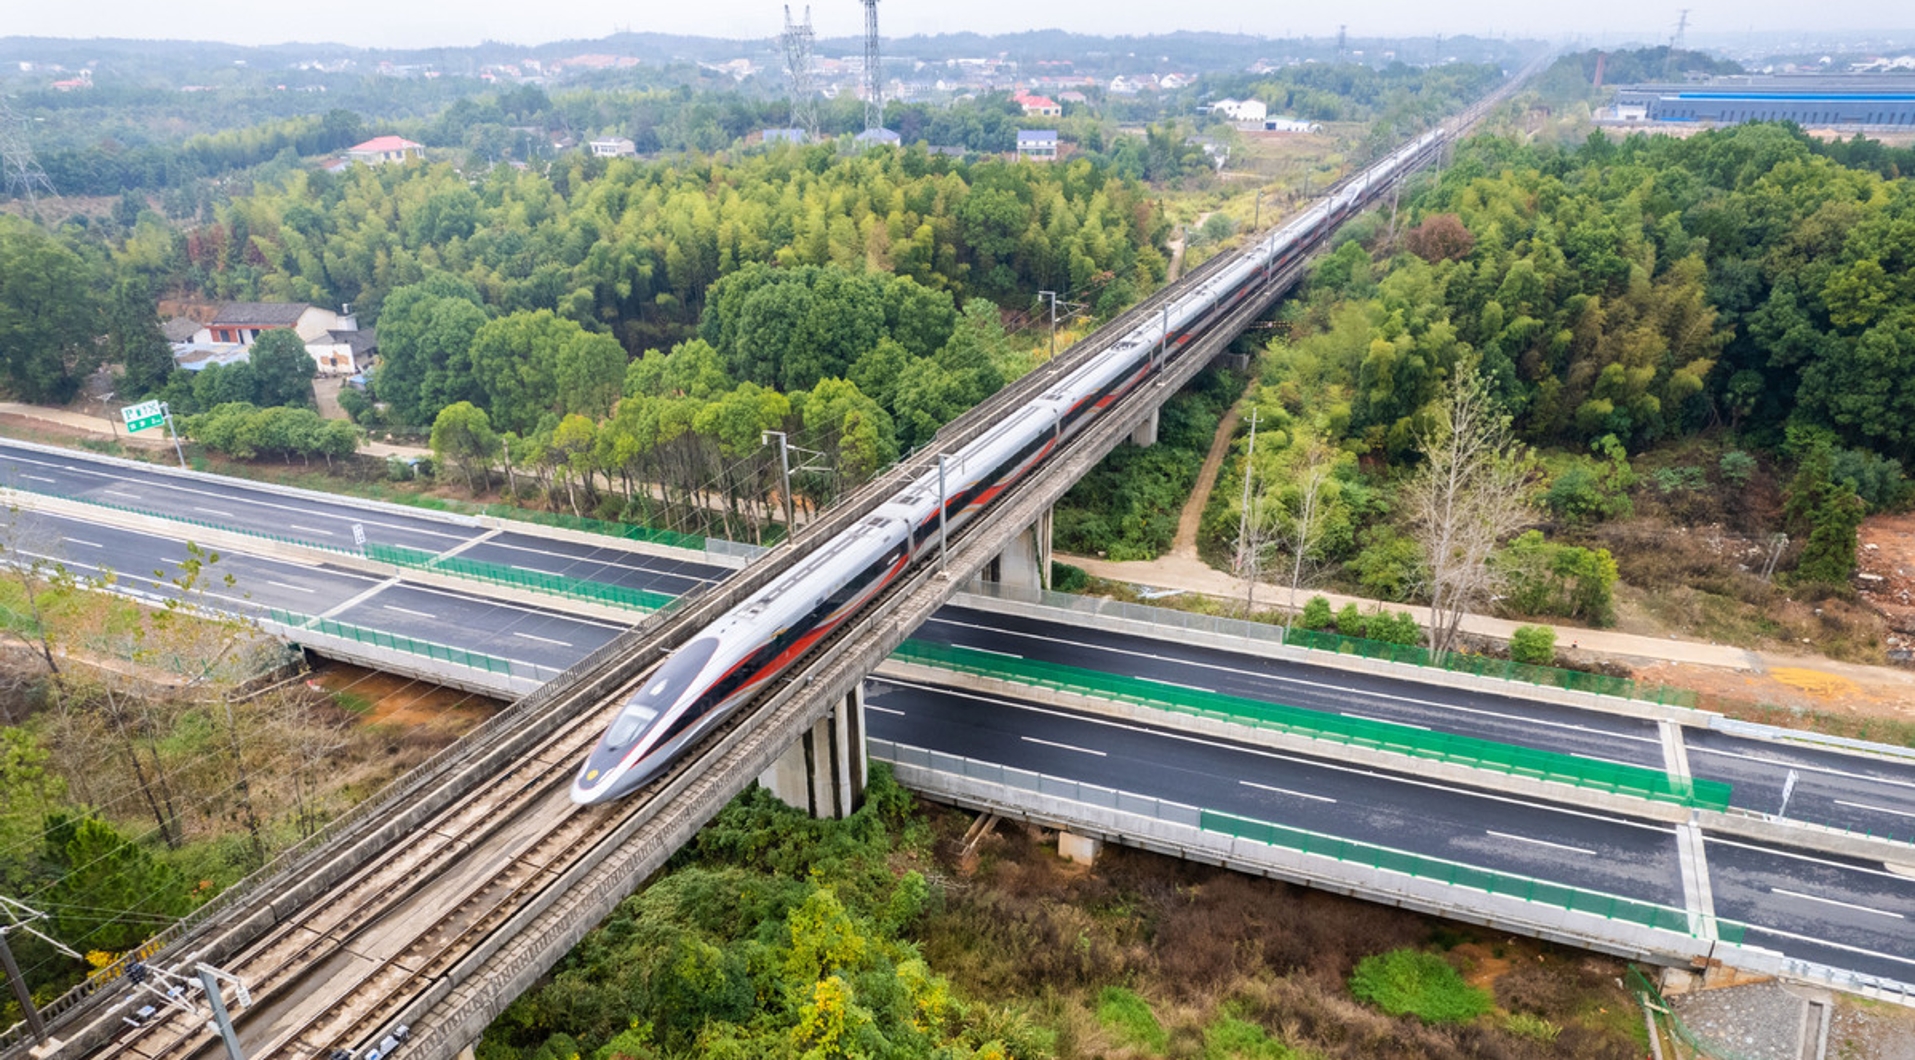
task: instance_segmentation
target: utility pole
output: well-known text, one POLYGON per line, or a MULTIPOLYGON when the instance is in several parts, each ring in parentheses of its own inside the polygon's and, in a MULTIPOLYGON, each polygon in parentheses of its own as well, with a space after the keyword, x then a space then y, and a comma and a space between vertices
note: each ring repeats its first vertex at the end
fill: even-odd
POLYGON ((1050 290, 1040 290, 1037 295, 1042 299, 1048 299, 1049 305, 1049 354, 1047 359, 1055 359, 1055 344, 1057 320, 1057 292, 1050 290))
POLYGON ((1261 197, 1262 199, 1263 190, 1260 186, 1256 192, 1254 212, 1253 213, 1253 232, 1260 227, 1261 197))
POLYGON ((946 471, 948 458, 946 454, 940 453, 938 457, 938 495, 939 569, 940 575, 948 575, 947 562, 947 514, 948 508, 946 486, 946 471))
POLYGON ((1255 579, 1253 549, 1249 545, 1250 511, 1254 451, 1259 409, 1253 404, 1251 425, 1245 459, 1245 470, 1240 511, 1240 528, 1238 546, 1238 568, 1246 572, 1246 603, 1245 618, 1249 618, 1253 600, 1255 579))
POLYGON ((69 957, 80 959, 81 955, 69 947, 32 926, 34 921, 48 919, 45 914, 11 898, 0 896, 0 915, 6 922, 0 924, 0 964, 22 1009, 27 1024, 37 1043, 44 1045, 49 1041, 43 1018, 33 1002, 30 992, 7 941, 7 936, 16 931, 24 931, 42 940, 69 957))
POLYGON ((795 511, 790 482, 790 467, 787 434, 781 431, 764 431, 761 435, 761 444, 768 444, 772 438, 776 437, 781 475, 781 496, 786 517, 786 541, 790 543, 795 537, 795 511))
POLYGON ((179 464, 182 470, 187 468, 180 441, 179 434, 171 417, 169 402, 160 402, 160 409, 165 419, 165 425, 168 433, 174 443, 179 464))

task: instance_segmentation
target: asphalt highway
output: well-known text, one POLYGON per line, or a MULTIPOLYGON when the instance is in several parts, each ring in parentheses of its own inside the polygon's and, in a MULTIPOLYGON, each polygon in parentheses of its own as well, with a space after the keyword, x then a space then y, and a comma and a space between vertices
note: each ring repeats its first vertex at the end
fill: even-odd
POLYGON ((261 489, 251 482, 208 475, 186 477, 96 457, 82 452, 50 454, 0 438, 0 485, 198 520, 226 528, 280 536, 346 549, 354 547, 353 526, 362 526, 369 541, 441 553, 458 547, 460 555, 488 562, 682 596, 731 572, 723 567, 639 553, 614 546, 594 546, 526 531, 502 530, 495 533, 426 512, 370 510, 347 498, 306 491, 296 497, 261 489))
MULTIPOLYGON (((1685 906, 1677 845, 1671 826, 1434 782, 1422 778, 1327 763, 1158 727, 1118 722, 1011 699, 875 679, 867 694, 867 729, 882 739, 1454 861, 1678 908, 1685 906)), ((1819 963, 1905 981, 1915 978, 1915 881, 1871 864, 1777 849, 1711 836, 1705 842, 1717 916, 1750 925, 1748 943, 1819 963)))
MULTIPOLYGON (((614 637, 624 626, 560 611, 528 607, 487 597, 479 584, 466 594, 331 566, 314 566, 242 553, 220 552, 191 590, 205 606, 256 617, 270 607, 339 621, 559 670, 614 637)), ((82 579, 112 576, 115 591, 151 598, 182 597, 186 550, 182 541, 37 512, 21 514, 14 547, 32 557, 62 564, 82 579)))
MULTIPOLYGON (((1061 664, 1286 705, 1381 720, 1613 762, 1663 769, 1664 757, 1656 725, 1646 721, 1511 696, 1460 690, 1214 649, 1181 642, 948 606, 915 633, 921 639, 963 645, 1010 656, 1061 664)), ((1782 793, 1791 769, 1798 775, 1784 815, 1797 819, 1896 838, 1915 838, 1915 766, 1685 726, 1683 733, 1692 775, 1732 783, 1731 806, 1773 814, 1783 810, 1782 793)))
MULTIPOLYGON (((1684 904, 1677 850, 1670 827, 1203 738, 1165 728, 1118 724, 992 697, 924 688, 893 687, 871 697, 870 730, 883 738, 1452 860, 1672 906, 1684 904)), ((1079 626, 950 606, 917 632, 921 638, 1160 682, 1644 766, 1661 767, 1663 750, 1655 725, 1600 712, 1356 673, 1079 626)), ((286 535, 350 544, 353 522, 378 540, 636 587, 681 593, 726 571, 516 531, 496 535, 423 514, 364 512, 347 499, 270 493, 240 481, 143 473, 82 455, 52 457, 0 443, 0 482, 16 474, 49 491, 286 535)), ((208 604, 247 614, 273 606, 558 670, 613 638, 621 625, 570 613, 562 599, 545 608, 495 601, 482 583, 458 592, 340 568, 224 551, 202 591, 208 604)), ((1807 959, 1907 981, 1915 978, 1915 883, 1876 864, 1853 863, 1711 836, 1706 843, 1718 915, 1752 925, 1751 942, 1807 959)), ((1915 834, 1915 766, 1684 727, 1692 772, 1732 782, 1736 806, 1896 836, 1915 834), (1781 793, 1792 770, 1796 778, 1785 809, 1781 793)), ((18 516, 11 547, 90 575, 116 573, 118 590, 153 597, 173 594, 191 527, 172 537, 118 529, 74 517, 29 511, 18 516)))

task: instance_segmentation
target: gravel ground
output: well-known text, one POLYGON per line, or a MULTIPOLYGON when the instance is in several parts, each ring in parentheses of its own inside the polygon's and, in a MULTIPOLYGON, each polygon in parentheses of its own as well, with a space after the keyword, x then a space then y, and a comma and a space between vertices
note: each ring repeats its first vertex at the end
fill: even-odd
POLYGON ((1801 1060, 1803 1029, 1808 1012, 1808 1002, 1771 981, 1681 995, 1669 999, 1671 1006, 1692 1032, 1726 1056, 1747 1060, 1801 1060))
POLYGON ((1845 998, 1838 1001, 1829 1041, 1828 1060, 1915 1060, 1915 1010, 1845 998))

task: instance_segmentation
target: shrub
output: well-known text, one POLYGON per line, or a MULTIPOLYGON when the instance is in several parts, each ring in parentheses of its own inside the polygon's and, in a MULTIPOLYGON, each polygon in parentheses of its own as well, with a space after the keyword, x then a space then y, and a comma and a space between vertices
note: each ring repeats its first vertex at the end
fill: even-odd
POLYGON ((1422 641, 1422 626, 1407 612, 1391 612, 1380 610, 1369 618, 1367 635, 1371 639, 1399 645, 1414 646, 1422 641))
POLYGON ((1331 606, 1327 598, 1320 595, 1311 598, 1303 608, 1297 622, 1300 627, 1309 630, 1323 630, 1329 628, 1334 620, 1331 606))
POLYGON ((1352 637, 1366 637, 1369 623, 1356 603, 1352 602, 1337 612, 1334 622, 1338 633, 1352 637))
POLYGON ((1739 487, 1746 485, 1757 470, 1757 461, 1746 452, 1738 449, 1725 452, 1720 459, 1718 467, 1721 478, 1729 485, 1739 487))
POLYGON ((1352 994, 1392 1015, 1412 1015, 1427 1023, 1463 1023, 1490 1011, 1491 1003, 1488 993, 1468 985, 1454 967, 1438 955, 1404 947, 1360 960, 1348 981, 1352 994))
POLYGON ((1347 568, 1356 575, 1360 584, 1374 596, 1388 600, 1407 600, 1420 575, 1424 565, 1421 549, 1413 539, 1398 533, 1386 526, 1377 526, 1363 532, 1364 545, 1356 557, 1347 564, 1347 568))
POLYGON ((1078 593, 1089 587, 1090 577, 1086 571, 1073 565, 1053 561, 1051 568, 1051 582, 1053 591, 1068 593, 1078 593))
POLYGON ((1510 656, 1516 662, 1537 665, 1551 665, 1554 661, 1556 634, 1553 627, 1533 625, 1518 626, 1510 639, 1510 656))
POLYGON ((1539 1016, 1526 1013, 1512 1013, 1504 1018, 1504 1029, 1513 1035, 1544 1044, 1552 1044, 1561 1032, 1561 1027, 1539 1016))

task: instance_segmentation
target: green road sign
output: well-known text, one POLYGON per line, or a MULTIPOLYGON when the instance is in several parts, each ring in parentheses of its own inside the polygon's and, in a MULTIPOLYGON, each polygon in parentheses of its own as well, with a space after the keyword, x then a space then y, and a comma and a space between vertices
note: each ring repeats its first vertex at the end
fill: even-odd
POLYGON ((121 413, 127 429, 131 433, 162 424, 167 416, 161 402, 149 401, 135 405, 123 407, 121 413))

